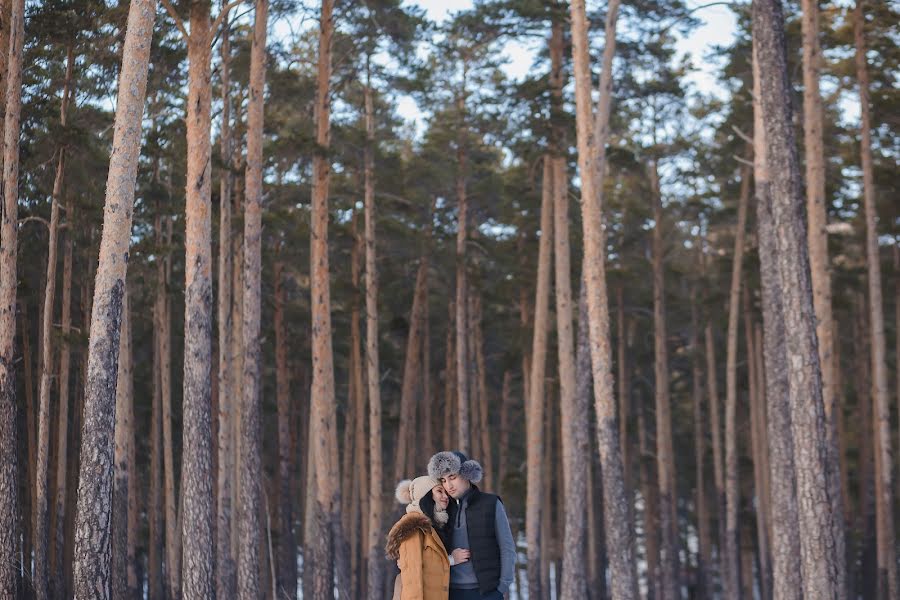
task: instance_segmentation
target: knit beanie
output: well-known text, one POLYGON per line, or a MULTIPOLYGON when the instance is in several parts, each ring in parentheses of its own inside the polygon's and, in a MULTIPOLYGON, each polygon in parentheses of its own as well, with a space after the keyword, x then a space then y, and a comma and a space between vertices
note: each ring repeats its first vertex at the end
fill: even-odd
POLYGON ((396 486, 395 496, 401 504, 407 505, 406 510, 407 513, 416 512, 423 512, 419 504, 420 500, 430 492, 435 487, 439 485, 439 481, 429 476, 421 476, 411 480, 403 480, 396 486))
POLYGON ((477 461, 468 459, 462 452, 456 451, 441 451, 430 458, 428 466, 428 473, 430 477, 436 480, 452 475, 457 475, 473 483, 479 483, 483 477, 483 470, 481 465, 477 461))

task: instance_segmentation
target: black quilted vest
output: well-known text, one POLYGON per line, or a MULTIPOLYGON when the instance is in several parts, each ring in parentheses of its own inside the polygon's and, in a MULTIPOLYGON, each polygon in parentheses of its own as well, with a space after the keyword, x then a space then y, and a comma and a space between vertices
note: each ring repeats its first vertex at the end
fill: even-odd
MULTIPOLYGON (((496 533, 496 505, 499 500, 498 496, 482 492, 472 483, 472 490, 467 500, 466 517, 466 526, 471 554, 471 560, 478 582, 480 594, 491 593, 499 587, 501 568, 501 555, 496 533)), ((448 511, 451 527, 459 509, 457 502, 451 502, 448 511)))

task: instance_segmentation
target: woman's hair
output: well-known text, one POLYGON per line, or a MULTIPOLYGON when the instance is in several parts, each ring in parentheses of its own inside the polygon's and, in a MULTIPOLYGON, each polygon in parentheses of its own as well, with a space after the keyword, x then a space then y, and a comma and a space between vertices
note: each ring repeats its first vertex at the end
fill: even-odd
POLYGON ((433 492, 430 490, 419 500, 419 505, 422 511, 429 519, 434 529, 446 547, 449 551, 451 539, 451 528, 444 524, 438 522, 435 517, 436 509, 436 504, 433 496, 433 492))

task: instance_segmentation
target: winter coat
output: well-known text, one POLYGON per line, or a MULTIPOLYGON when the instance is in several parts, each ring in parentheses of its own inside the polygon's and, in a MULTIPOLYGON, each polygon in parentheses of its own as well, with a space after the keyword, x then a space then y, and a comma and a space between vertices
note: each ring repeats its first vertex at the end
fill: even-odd
POLYGON ((386 550, 389 559, 398 561, 400 570, 400 586, 395 585, 395 600, 446 600, 449 595, 449 583, 450 569, 449 558, 443 543, 426 515, 418 512, 412 512, 405 515, 393 526, 388 535, 386 550))

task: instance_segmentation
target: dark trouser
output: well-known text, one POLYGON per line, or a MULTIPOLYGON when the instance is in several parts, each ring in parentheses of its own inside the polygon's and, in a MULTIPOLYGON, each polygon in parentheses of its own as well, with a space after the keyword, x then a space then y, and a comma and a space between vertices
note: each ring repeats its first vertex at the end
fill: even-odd
POLYGON ((496 590, 487 594, 483 595, 476 589, 458 589, 450 588, 449 600, 503 600, 502 594, 496 590))

